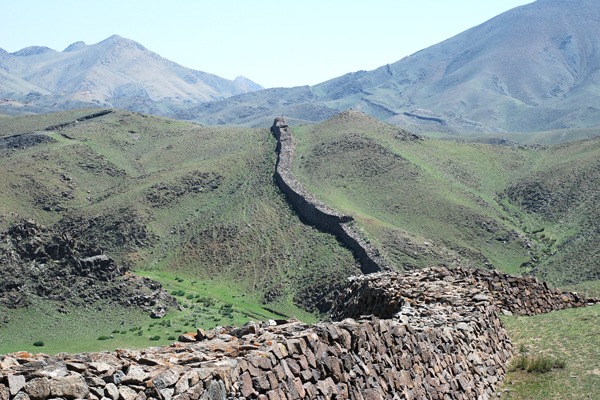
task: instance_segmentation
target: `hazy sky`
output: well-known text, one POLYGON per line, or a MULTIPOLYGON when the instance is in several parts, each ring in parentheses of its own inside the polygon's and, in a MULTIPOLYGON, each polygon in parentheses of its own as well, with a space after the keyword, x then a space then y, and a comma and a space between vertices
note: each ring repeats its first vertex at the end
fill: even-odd
POLYGON ((374 69, 442 41, 514 7, 534 2, 530 0, 305 0, 288 1, 284 0, 138 0, 1 0, 3 22, 0 26, 0 47, 10 52, 32 45, 46 46, 61 51, 76 40, 94 44, 114 34, 135 40, 154 52, 186 67, 213 73, 229 79, 243 75, 266 87, 312 85, 353 71, 374 69))

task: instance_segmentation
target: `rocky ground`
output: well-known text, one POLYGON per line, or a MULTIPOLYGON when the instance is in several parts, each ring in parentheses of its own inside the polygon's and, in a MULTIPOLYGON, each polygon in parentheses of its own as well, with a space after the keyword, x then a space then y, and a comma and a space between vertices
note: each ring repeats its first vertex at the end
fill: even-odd
POLYGON ((0 234, 0 273, 3 277, 0 287, 0 304, 9 308, 27 307, 35 298, 55 301, 60 311, 67 305, 84 306, 105 300, 126 306, 138 307, 157 316, 163 315, 166 309, 178 306, 176 300, 165 292, 160 284, 149 279, 136 276, 97 248, 81 241, 67 233, 55 231, 30 220, 25 220, 14 225, 7 231, 0 234))

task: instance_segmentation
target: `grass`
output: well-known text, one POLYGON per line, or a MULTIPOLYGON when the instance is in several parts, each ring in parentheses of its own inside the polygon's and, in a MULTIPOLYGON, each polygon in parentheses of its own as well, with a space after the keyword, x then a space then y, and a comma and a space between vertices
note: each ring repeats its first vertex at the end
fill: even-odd
POLYGON ((598 399, 598 389, 600 385, 600 306, 596 305, 592 307, 564 310, 531 317, 503 317, 509 336, 519 351, 514 357, 509 372, 501 389, 504 393, 503 398, 509 400, 526 399, 530 400, 541 399, 598 399))
MULTIPOLYGON (((304 225, 290 208, 273 183, 275 141, 268 131, 227 127, 208 127, 121 111, 86 121, 52 134, 58 141, 16 151, 5 152, 0 159, 0 198, 0 227, 5 228, 21 218, 29 218, 71 233, 81 241, 94 244, 121 263, 160 282, 169 290, 184 290, 186 297, 176 296, 183 306, 183 311, 170 313, 166 318, 174 328, 158 325, 143 315, 134 315, 123 309, 125 324, 112 323, 111 310, 97 310, 87 319, 82 317, 65 326, 56 322, 70 319, 49 306, 39 324, 33 322, 43 314, 28 310, 7 311, 12 317, 0 327, 0 352, 28 349, 34 352, 33 343, 42 340, 46 352, 99 350, 104 348, 148 346, 148 337, 161 336, 151 344, 166 344, 181 331, 285 316, 295 316, 307 321, 315 321, 313 315, 297 307, 323 284, 339 280, 358 271, 350 252, 340 247, 334 238, 304 225), (216 186, 192 179, 197 173, 220 177, 216 186), (157 193, 165 203, 150 203, 148 197, 157 193), (200 297, 214 299, 214 306, 197 302, 200 297), (59 205, 61 209, 43 210, 47 205, 59 205), (130 327, 143 327, 141 331, 129 332, 130 327), (27 335, 20 334, 24 326, 29 327, 27 335), (57 335, 46 338, 48 329, 57 335), (107 340, 97 340, 99 336, 109 336, 107 340), (110 333, 117 329, 128 333, 110 333)), ((9 134, 67 120, 76 114, 63 113, 34 122, 11 119, 9 134)), ((90 310, 73 310, 73 315, 84 315, 90 310)))
MULTIPOLYGON (((358 271, 352 255, 333 238, 301 223, 273 183, 275 141, 267 130, 230 127, 209 127, 122 111, 51 133, 56 142, 18 150, 0 150, 0 229, 24 217, 73 233, 79 240, 94 244, 138 273, 160 281, 181 303, 182 311, 172 311, 160 322, 128 309, 110 309, 104 304, 92 309, 71 309, 69 314, 59 314, 51 303, 26 310, 0 310, 9 321, 0 326, 0 353, 22 349, 47 352, 84 351, 165 344, 189 330, 292 315, 310 323, 317 318, 303 309, 314 305, 311 295, 358 271), (218 178, 213 181, 198 179, 199 174, 218 178)), ((293 135, 298 144, 295 171, 304 185, 331 206, 355 217, 357 225, 396 267, 458 264, 479 267, 489 265, 511 273, 533 272, 551 281, 585 293, 597 293, 597 235, 592 234, 598 225, 596 172, 600 140, 536 149, 432 139, 414 142, 401 140, 402 133, 396 128, 359 115, 346 120, 339 116, 321 124, 293 128, 293 135), (529 210, 523 205, 530 195, 531 181, 562 195, 548 210, 529 210), (511 199, 506 192, 512 187, 525 188, 511 199), (525 268, 520 267, 533 257, 539 261, 525 268)), ((2 119, 2 135, 27 132, 86 115, 86 110, 37 116, 2 119)), ((573 367, 568 357, 566 370, 573 367)))
POLYGON ((597 163, 600 151, 600 138, 543 148, 505 146, 434 139, 419 141, 405 141, 399 128, 381 123, 357 112, 350 112, 319 124, 296 127, 293 131, 297 147, 294 169, 301 182, 318 197, 334 208, 354 216, 370 238, 380 245, 386 259, 398 267, 440 264, 459 264, 477 267, 492 266, 503 271, 516 274, 532 272, 554 285, 573 285, 598 278, 596 265, 599 260, 593 249, 599 247, 593 230, 600 220, 595 204, 598 196, 597 163), (544 206, 538 209, 527 208, 531 201, 537 201, 544 206), (537 186, 545 190, 538 199, 537 186), (543 233, 534 231, 544 227, 543 233))

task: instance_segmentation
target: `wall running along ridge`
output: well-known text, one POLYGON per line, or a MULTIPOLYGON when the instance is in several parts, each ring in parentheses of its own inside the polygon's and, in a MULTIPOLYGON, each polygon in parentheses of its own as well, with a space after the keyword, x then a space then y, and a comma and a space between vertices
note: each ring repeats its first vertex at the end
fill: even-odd
POLYGON ((277 155, 275 178, 277 185, 295 208, 302 220, 327 233, 333 234, 341 243, 351 250, 359 263, 362 272, 366 274, 389 269, 378 249, 366 241, 355 228, 353 217, 335 211, 316 199, 312 194, 305 190, 301 184, 292 173, 292 166, 295 147, 290 129, 283 117, 278 117, 274 121, 271 131, 277 141, 276 151, 277 155))
POLYGON ((0 400, 44 400, 50 398, 132 400, 249 399, 490 399, 504 375, 513 348, 499 318, 498 304, 507 312, 537 313, 543 309, 535 301, 526 306, 512 299, 514 288, 530 292, 529 299, 544 299, 546 309, 557 309, 597 303, 598 300, 585 301, 578 296, 549 289, 535 279, 515 277, 501 273, 431 268, 406 274, 380 273, 356 277, 349 281, 333 310, 333 317, 345 319, 310 326, 294 320, 271 321, 261 324, 249 323, 240 328, 229 327, 181 335, 180 342, 169 346, 137 350, 50 356, 22 352, 0 356, 0 400))

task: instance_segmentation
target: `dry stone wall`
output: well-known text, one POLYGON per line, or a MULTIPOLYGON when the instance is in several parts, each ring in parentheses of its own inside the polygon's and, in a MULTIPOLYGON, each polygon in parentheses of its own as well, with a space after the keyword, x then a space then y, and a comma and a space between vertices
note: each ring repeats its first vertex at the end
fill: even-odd
POLYGON ((270 129, 277 141, 277 159, 275 177, 277 185, 297 211, 301 219, 323 231, 335 235, 340 242, 353 251, 363 273, 370 273, 388 269, 382 256, 378 250, 364 239, 354 227, 352 217, 338 212, 319 201, 301 185, 292 172, 292 166, 295 148, 290 128, 282 117, 277 117, 270 129))
MULTIPOLYGON (((52 398, 74 399, 78 398, 123 400, 150 399, 384 399, 489 399, 504 375, 512 346, 499 318, 499 306, 520 313, 521 303, 506 303, 499 297, 510 296, 513 287, 530 291, 532 298, 548 295, 548 289, 542 289, 535 280, 497 273, 433 268, 408 274, 380 273, 352 279, 339 297, 333 312, 336 321, 307 325, 294 320, 270 321, 266 323, 249 323, 240 328, 228 327, 182 335, 180 342, 167 347, 71 355, 48 356, 43 354, 15 353, 0 357, 0 399, 41 400, 52 398), (489 282, 496 283, 494 291, 489 290, 489 282)), ((549 302, 564 307, 591 304, 572 294, 562 294, 549 302)), ((528 310, 538 313, 539 305, 532 306, 528 310)))
POLYGON ((584 298, 576 293, 562 292, 531 276, 514 276, 494 270, 476 270, 457 268, 434 267, 414 271, 409 274, 394 272, 378 273, 350 278, 346 287, 336 294, 337 300, 331 313, 334 319, 353 318, 374 314, 381 318, 396 318, 407 310, 427 310, 437 307, 462 307, 469 304, 489 303, 504 314, 534 315, 562 309, 597 304, 600 300, 584 298))

